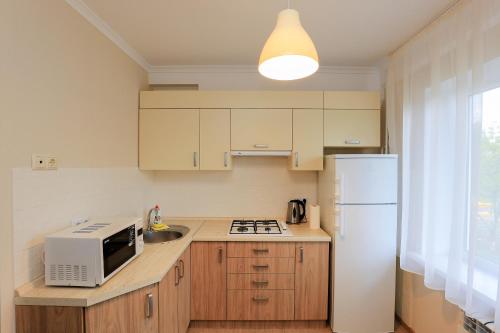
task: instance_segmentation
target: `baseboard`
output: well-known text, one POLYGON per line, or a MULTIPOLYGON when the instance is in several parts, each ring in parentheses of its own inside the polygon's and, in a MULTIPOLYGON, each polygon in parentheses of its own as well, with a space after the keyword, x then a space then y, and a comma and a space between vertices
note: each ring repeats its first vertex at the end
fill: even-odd
POLYGON ((288 321, 193 321, 193 319, 190 323, 190 328, 204 328, 235 329, 301 329, 324 328, 328 328, 328 323, 325 321, 296 321, 292 320, 288 321))
POLYGON ((400 325, 407 331, 411 333, 415 333, 415 331, 410 327, 396 314, 395 316, 397 323, 398 321, 400 325))

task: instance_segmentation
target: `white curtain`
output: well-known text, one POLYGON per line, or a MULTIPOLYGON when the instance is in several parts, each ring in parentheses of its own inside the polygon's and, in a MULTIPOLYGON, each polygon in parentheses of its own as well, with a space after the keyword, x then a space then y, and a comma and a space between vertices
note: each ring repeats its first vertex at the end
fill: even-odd
MULTIPOLYGON (((483 144, 484 136, 483 93, 500 86, 500 0, 466 0, 459 3, 391 56, 387 81, 387 125, 388 147, 391 152, 401 154, 401 246, 400 250, 401 268, 423 275, 427 287, 444 291, 447 299, 482 321, 495 321, 500 329, 499 265, 500 261, 500 214, 494 215, 494 205, 500 206, 500 202, 486 202, 482 195, 485 186, 497 184, 500 198, 500 159, 497 166, 498 178, 484 173, 485 154, 483 144)), ((500 115, 500 98, 496 110, 500 115)), ((491 109, 492 99, 490 95, 488 104, 491 109)), ((491 143, 495 149, 495 141, 490 138, 491 143)))

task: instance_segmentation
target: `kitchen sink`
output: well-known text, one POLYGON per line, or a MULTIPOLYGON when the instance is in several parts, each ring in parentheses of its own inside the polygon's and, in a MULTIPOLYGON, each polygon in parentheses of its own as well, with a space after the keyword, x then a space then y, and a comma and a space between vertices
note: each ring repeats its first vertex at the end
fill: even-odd
POLYGON ((171 225, 169 229, 161 231, 145 231, 143 236, 145 243, 160 243, 172 241, 183 238, 190 230, 188 227, 177 225, 171 225))

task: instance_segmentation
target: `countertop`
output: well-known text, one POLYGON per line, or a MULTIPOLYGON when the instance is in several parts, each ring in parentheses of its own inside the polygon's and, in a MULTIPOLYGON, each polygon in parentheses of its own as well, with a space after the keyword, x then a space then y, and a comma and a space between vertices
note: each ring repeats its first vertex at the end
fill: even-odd
POLYGON ((181 239, 169 242, 157 244, 145 244, 144 252, 102 286, 94 288, 74 287, 62 287, 46 286, 43 277, 22 286, 16 289, 15 305, 24 305, 67 306, 88 307, 110 299, 161 281, 192 241, 255 241, 310 242, 331 242, 331 237, 321 229, 311 230, 307 224, 295 225, 289 225, 290 236, 249 236, 229 235, 228 232, 231 219, 208 220, 202 219, 168 219, 167 223, 173 225, 183 225, 189 227, 190 231, 181 239))

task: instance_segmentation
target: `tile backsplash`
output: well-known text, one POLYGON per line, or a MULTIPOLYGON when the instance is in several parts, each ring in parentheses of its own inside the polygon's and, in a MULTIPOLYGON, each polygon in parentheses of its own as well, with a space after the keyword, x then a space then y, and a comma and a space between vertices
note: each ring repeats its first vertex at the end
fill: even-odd
POLYGON ((255 216, 284 217, 288 200, 295 198, 306 198, 311 202, 317 202, 317 172, 289 172, 287 158, 265 157, 241 157, 233 159, 233 170, 228 172, 224 171, 142 172, 135 168, 62 168, 55 171, 33 171, 28 168, 13 169, 13 215, 15 283, 16 287, 43 275, 43 246, 44 236, 71 225, 71 221, 80 218, 91 218, 122 215, 144 216, 148 208, 158 203, 166 217, 214 217, 255 216))
POLYGON ((71 221, 78 218, 91 218, 122 215, 142 216, 144 204, 145 192, 148 187, 148 181, 149 175, 141 173, 137 168, 63 168, 56 171, 33 171, 27 168, 13 169, 13 207, 14 261, 15 283, 16 287, 32 280, 43 274, 43 244, 44 236, 71 225, 71 221))

